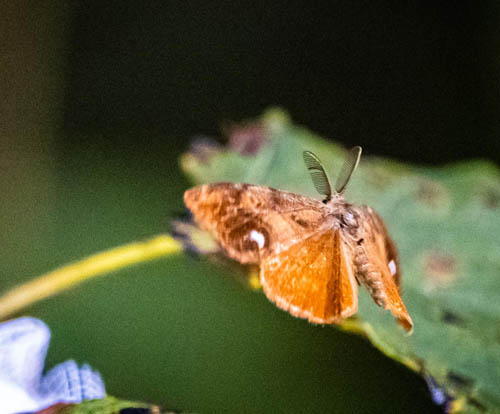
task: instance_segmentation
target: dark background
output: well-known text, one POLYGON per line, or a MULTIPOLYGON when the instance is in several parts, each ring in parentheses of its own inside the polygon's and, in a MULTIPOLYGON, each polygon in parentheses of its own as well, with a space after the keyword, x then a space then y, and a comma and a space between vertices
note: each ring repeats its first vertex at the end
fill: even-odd
MULTIPOLYGON (((294 120, 327 137, 349 145, 363 145, 366 154, 376 154, 415 163, 439 164, 479 157, 499 163, 500 18, 497 2, 377 1, 275 2, 99 1, 25 1, 1 3, 0 118, 0 292, 60 265, 99 251, 166 231, 169 217, 183 211, 182 194, 188 185, 176 162, 194 134, 220 135, 221 123, 255 117, 272 104, 289 110, 294 120)), ((100 369, 109 393, 124 398, 152 401, 171 407, 203 412, 440 412, 431 402, 423 380, 373 349, 364 339, 332 329, 315 327, 278 310, 261 295, 242 288, 229 271, 204 261, 178 258, 125 270, 109 277, 93 280, 28 309, 26 313, 43 318, 53 332, 47 367, 71 357, 100 369)))
POLYGON ((145 5, 138 2, 83 2, 77 6, 73 22, 64 121, 65 128, 80 130, 124 129, 155 130, 181 138, 197 133, 216 134, 221 120, 237 120, 258 115, 269 105, 280 105, 290 111, 294 119, 322 134, 350 145, 362 144, 368 152, 424 163, 439 163, 473 157, 488 157, 498 162, 500 157, 498 105, 500 101, 499 22, 498 5, 494 2, 378 1, 326 1, 308 5, 299 1, 276 1, 264 4, 254 2, 150 1, 145 5))

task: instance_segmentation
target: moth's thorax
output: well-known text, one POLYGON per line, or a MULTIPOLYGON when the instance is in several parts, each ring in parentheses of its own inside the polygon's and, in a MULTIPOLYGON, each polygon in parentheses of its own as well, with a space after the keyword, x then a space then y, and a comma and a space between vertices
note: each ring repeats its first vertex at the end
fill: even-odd
POLYGON ((336 227, 341 229, 341 233, 344 239, 347 238, 354 240, 356 240, 359 236, 360 231, 362 231, 362 217, 366 206, 359 206, 345 202, 342 196, 337 196, 328 201, 326 204, 337 223, 336 227))

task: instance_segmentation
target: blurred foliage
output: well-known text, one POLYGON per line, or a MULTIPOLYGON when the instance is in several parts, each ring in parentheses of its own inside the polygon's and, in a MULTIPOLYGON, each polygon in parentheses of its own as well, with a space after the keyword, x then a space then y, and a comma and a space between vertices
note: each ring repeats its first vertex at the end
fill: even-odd
MULTIPOLYGON (((479 160, 434 168, 406 165, 393 161, 365 156, 351 181, 346 194, 347 201, 373 206, 386 221, 390 233, 398 247, 403 270, 403 297, 415 325, 413 336, 405 336, 389 313, 377 307, 365 291, 361 289, 359 311, 356 317, 347 321, 343 327, 366 335, 378 349, 417 372, 432 376, 440 387, 455 400, 450 410, 469 413, 500 412, 500 254, 500 173, 494 165, 479 160)), ((292 124, 286 113, 276 109, 265 113, 262 118, 233 128, 226 148, 206 139, 195 142, 191 150, 181 158, 182 167, 194 183, 226 181, 266 185, 311 196, 316 195, 302 162, 302 151, 307 149, 317 154, 326 166, 340 166, 346 153, 342 147, 322 139, 304 128, 292 124)))
POLYGON ((79 404, 66 404, 62 403, 51 406, 38 412, 38 414, 167 414, 173 412, 161 410, 160 407, 150 405, 143 403, 120 400, 110 396, 105 397, 107 398, 96 400, 91 400, 85 401, 79 404))
MULTIPOLYGON (((217 256, 196 256, 179 254, 125 268, 104 277, 95 278, 22 310, 21 314, 39 317, 50 327, 52 335, 46 362, 47 369, 67 359, 89 364, 101 373, 108 394, 124 399, 149 402, 180 411, 187 410, 199 413, 229 412, 248 413, 333 412, 407 413, 440 412, 432 403, 424 382, 419 377, 383 356, 362 338, 333 329, 322 328, 292 317, 278 309, 259 292, 243 288, 244 274, 240 267, 217 256), (389 388, 392 393, 381 398, 389 388)), ((131 241, 150 240, 159 233, 167 231, 170 220, 183 212, 182 195, 188 184, 176 165, 181 148, 172 148, 169 139, 143 137, 140 144, 117 148, 103 134, 88 140, 82 134, 81 147, 60 150, 48 199, 30 218, 32 232, 17 227, 15 217, 2 217, 17 233, 6 233, 0 256, 0 291, 4 294, 21 282, 29 282, 36 276, 117 246, 128 246, 131 241)), ((118 135, 128 143, 137 138, 137 131, 118 135)))

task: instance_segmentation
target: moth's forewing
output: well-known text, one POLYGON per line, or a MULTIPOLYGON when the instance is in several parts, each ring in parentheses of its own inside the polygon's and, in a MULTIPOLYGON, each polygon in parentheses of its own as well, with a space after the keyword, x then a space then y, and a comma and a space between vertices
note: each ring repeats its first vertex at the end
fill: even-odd
POLYGON ((291 245, 303 240, 326 225, 324 206, 321 202, 292 193, 280 191, 267 187, 244 184, 219 183, 199 186, 186 191, 184 195, 185 204, 193 213, 195 221, 203 228, 210 231, 214 235, 228 255, 242 263, 259 263, 262 258, 287 249, 291 245))
POLYGON ((398 252, 396 247, 388 232, 384 222, 378 214, 371 209, 371 217, 373 221, 373 225, 375 232, 380 237, 376 237, 377 245, 379 251, 385 251, 386 260, 390 271, 398 287, 399 292, 401 293, 401 270, 398 252))
POLYGON ((340 239, 338 230, 329 229, 325 231, 316 233, 306 239, 275 255, 270 255, 261 262, 261 282, 267 297, 281 308, 288 311, 294 316, 307 319, 312 322, 321 324, 338 323, 355 313, 358 307, 357 284, 352 271, 351 263, 347 263, 343 244, 340 239))
POLYGON ((400 272, 396 249, 392 241, 380 216, 369 207, 362 207, 364 211, 363 227, 364 231, 363 237, 364 241, 363 246, 364 252, 366 259, 366 268, 370 270, 364 274, 358 272, 358 278, 366 287, 377 304, 391 311, 398 321, 407 331, 411 332, 413 327, 413 323, 401 298, 399 289, 400 277, 400 272))

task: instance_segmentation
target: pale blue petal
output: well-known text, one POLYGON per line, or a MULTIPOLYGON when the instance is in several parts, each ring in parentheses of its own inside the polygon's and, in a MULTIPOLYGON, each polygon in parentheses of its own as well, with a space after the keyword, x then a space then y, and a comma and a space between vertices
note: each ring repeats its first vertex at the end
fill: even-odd
POLYGON ((15 384, 29 393, 35 393, 38 389, 40 382, 50 337, 50 331, 46 325, 41 321, 37 319, 29 317, 20 318, 0 323, 0 377, 3 381, 15 384))
POLYGON ((15 412, 40 410, 58 402, 79 403, 87 399, 97 399, 105 397, 105 388, 101 377, 99 373, 86 364, 79 368, 75 361, 71 360, 59 364, 42 377, 43 368, 50 338, 50 330, 42 321, 29 317, 24 317, 0 323, 0 414, 15 412))
POLYGON ((70 360, 56 366, 52 369, 43 377, 40 388, 40 393, 59 402, 79 403, 87 399, 97 399, 105 397, 105 391, 103 382, 99 373, 92 370, 89 365, 83 365, 80 369, 74 360, 70 360))

